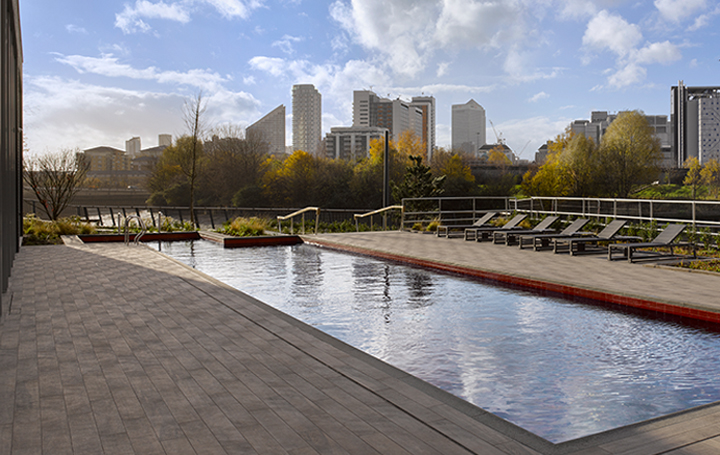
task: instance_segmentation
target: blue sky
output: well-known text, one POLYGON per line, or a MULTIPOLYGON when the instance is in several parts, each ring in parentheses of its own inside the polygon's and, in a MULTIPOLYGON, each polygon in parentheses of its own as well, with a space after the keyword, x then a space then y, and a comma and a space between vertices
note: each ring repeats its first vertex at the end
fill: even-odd
MULTIPOLYGON (((352 124, 352 90, 371 89, 381 96, 408 98, 422 94, 436 97, 437 146, 450 146, 451 105, 474 99, 486 109, 488 119, 521 157, 532 159, 536 148, 562 131, 573 119, 588 118, 593 110, 641 109, 648 114, 670 114, 670 87, 682 79, 687 86, 720 85, 720 4, 710 0, 414 0, 331 0, 326 2, 302 0, 73 0, 20 0, 24 56, 25 132, 30 153, 105 145, 124 149, 125 140, 140 135, 144 147, 156 146, 158 133, 183 134, 182 103, 202 89, 209 106, 205 117, 211 125, 249 125, 280 104, 286 105, 288 146, 291 142, 292 84, 313 83, 323 96, 323 130, 352 124)), ((488 122, 487 142, 496 138, 488 122)))

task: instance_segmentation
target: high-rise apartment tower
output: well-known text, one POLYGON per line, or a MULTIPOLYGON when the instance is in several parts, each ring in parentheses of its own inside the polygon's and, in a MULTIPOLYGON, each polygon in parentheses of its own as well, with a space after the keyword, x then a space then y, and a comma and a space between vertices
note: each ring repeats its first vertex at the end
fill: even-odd
POLYGON ((713 159, 720 160, 720 87, 687 87, 680 80, 678 86, 671 87, 671 117, 673 137, 673 156, 678 167, 682 167, 688 158, 697 158, 702 165, 713 159))
POLYGON ((285 121, 286 111, 284 105, 280 105, 253 124, 248 126, 246 130, 248 135, 257 135, 262 141, 267 142, 270 154, 281 154, 285 153, 285 121))
POLYGON ((293 150, 302 150, 312 154, 317 154, 320 143, 322 134, 322 120, 321 95, 315 87, 311 84, 299 84, 292 87, 293 111, 293 150))

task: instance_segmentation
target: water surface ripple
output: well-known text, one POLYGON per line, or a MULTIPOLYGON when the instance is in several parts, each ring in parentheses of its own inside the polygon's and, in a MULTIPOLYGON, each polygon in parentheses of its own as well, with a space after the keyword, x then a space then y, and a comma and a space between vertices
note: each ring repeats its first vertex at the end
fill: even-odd
POLYGON ((309 246, 224 249, 212 242, 163 242, 162 251, 339 339, 551 441, 560 442, 720 400, 720 336, 716 332, 581 303, 495 286, 470 278, 309 246))

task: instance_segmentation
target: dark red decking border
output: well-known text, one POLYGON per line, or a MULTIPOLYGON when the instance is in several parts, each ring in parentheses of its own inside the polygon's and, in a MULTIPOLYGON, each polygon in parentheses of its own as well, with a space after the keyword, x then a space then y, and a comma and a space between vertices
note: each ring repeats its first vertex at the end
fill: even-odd
POLYGON ((713 323, 720 324, 720 312, 716 312, 695 308, 669 304, 633 297, 620 295, 572 286, 503 274, 427 260, 381 252, 374 250, 314 240, 307 241, 307 243, 338 250, 351 252, 451 272, 482 278, 504 283, 584 298, 661 313, 713 323))
MULTIPOLYGON (((184 231, 180 232, 146 233, 139 239, 143 242, 148 241, 170 241, 193 240, 201 239, 199 233, 195 231, 184 231)), ((124 234, 83 234, 77 236, 85 243, 110 242, 124 242, 125 238, 124 234)), ((133 233, 129 234, 129 241, 134 241, 136 234, 133 233)))
POLYGON ((225 248, 251 247, 260 246, 272 246, 293 245, 303 243, 303 241, 301 237, 294 235, 279 235, 267 236, 239 237, 225 236, 220 234, 216 235, 203 235, 201 232, 200 236, 202 239, 219 243, 225 248))

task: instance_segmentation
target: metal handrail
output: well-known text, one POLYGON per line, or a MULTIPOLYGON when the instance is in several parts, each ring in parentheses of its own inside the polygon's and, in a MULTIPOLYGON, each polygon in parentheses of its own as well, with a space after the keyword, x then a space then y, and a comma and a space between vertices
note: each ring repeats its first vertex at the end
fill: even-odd
POLYGON ((125 226, 124 238, 125 244, 129 246, 129 222, 132 218, 138 220, 139 227, 141 228, 141 232, 135 236, 134 241, 135 244, 138 245, 141 237, 147 232, 147 228, 144 222, 140 216, 136 215, 131 215, 126 217, 125 216, 124 228, 125 226))
POLYGON ((675 223, 690 223, 694 226, 698 224, 713 226, 720 226, 720 221, 708 219, 698 219, 697 212, 697 206, 715 206, 720 213, 720 202, 716 201, 648 199, 596 198, 558 197, 531 197, 518 200, 516 204, 516 210, 533 214, 548 214, 572 216, 610 217, 614 218, 619 217, 624 219, 642 221, 653 221, 675 223), (687 206, 690 212, 688 218, 678 218, 657 216, 657 207, 664 205, 687 206), (583 204, 581 210, 562 211, 558 207, 560 202, 571 202, 583 204), (618 204, 628 207, 637 206, 637 214, 618 213, 618 204), (601 204, 612 205, 612 210, 601 210, 601 204), (519 206, 529 204, 529 208, 520 208, 519 206), (550 206, 546 208, 543 202, 549 202, 550 206), (590 209, 592 204, 596 210, 590 209))
MULTIPOLYGON (((370 222, 371 229, 373 224, 373 216, 382 213, 392 210, 401 210, 401 217, 405 218, 404 217, 404 205, 393 205, 362 214, 354 214, 354 217, 356 225, 356 232, 359 232, 359 219, 369 216, 371 217, 370 222)), ((384 222, 383 229, 386 229, 386 216, 383 217, 384 222)))
POLYGON ((290 233, 293 234, 294 232, 294 217, 302 214, 302 234, 305 234, 305 213, 311 211, 315 211, 315 234, 317 234, 319 226, 319 220, 320 208, 316 207, 306 207, 288 215, 282 216, 277 216, 278 226, 278 232, 282 232, 281 226, 281 222, 285 220, 290 219, 290 233))

